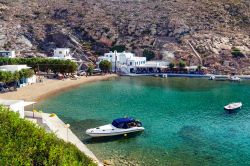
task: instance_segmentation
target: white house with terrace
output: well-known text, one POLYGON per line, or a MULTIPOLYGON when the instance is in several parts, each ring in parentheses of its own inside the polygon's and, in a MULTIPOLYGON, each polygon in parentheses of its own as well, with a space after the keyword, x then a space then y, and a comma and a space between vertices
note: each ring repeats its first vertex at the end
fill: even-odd
POLYGON ((4 50, 0 50, 0 57, 11 58, 15 58, 16 56, 15 51, 14 50, 8 51, 4 50))
POLYGON ((106 60, 112 63, 112 69, 113 73, 115 71, 122 73, 128 74, 136 70, 136 66, 137 67, 146 63, 146 57, 140 57, 136 56, 132 53, 128 52, 119 52, 115 51, 113 52, 105 53, 104 56, 102 56, 98 57, 98 61, 97 64, 99 65, 100 62, 104 60, 106 60))
POLYGON ((146 74, 159 73, 167 69, 169 64, 169 62, 167 61, 146 61, 146 57, 140 57, 136 56, 132 53, 128 52, 123 52, 119 53, 115 51, 113 52, 105 53, 104 56, 99 56, 97 64, 99 65, 100 62, 104 60, 107 60, 112 63, 112 70, 113 72, 116 71, 120 73, 126 75, 128 75, 133 74, 131 75, 138 74, 146 74))
POLYGON ((75 61, 75 58, 73 58, 70 52, 70 49, 68 48, 56 48, 55 50, 54 48, 54 53, 53 57, 50 58, 53 59, 66 60, 70 60, 75 61))

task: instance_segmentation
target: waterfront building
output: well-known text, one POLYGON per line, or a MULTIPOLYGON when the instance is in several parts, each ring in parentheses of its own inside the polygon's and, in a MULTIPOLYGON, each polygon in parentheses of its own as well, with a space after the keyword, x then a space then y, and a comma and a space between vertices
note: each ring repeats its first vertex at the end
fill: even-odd
POLYGON ((136 56, 132 53, 128 52, 121 52, 119 53, 116 51, 113 52, 105 53, 104 56, 102 56, 98 57, 98 61, 97 63, 98 65, 101 61, 106 60, 112 63, 112 70, 113 72, 116 71, 127 74, 132 72, 136 70, 136 66, 137 67, 146 63, 146 57, 140 57, 136 56))
POLYGON ((28 106, 33 105, 33 108, 35 103, 36 102, 27 102, 23 100, 10 100, 0 99, 0 105, 2 105, 10 109, 11 111, 16 112, 20 115, 20 118, 24 118, 25 116, 25 107, 28 106))
POLYGON ((0 99, 0 105, 2 105, 9 108, 11 111, 19 113, 20 117, 23 118, 24 118, 24 110, 25 102, 22 100, 6 100, 0 99))
POLYGON ((70 52, 70 49, 68 48, 57 48, 54 50, 54 54, 53 57, 50 58, 55 59, 66 60, 70 60, 74 61, 76 59, 74 58, 73 58, 70 52))
POLYGON ((146 63, 138 66, 137 67, 135 72, 138 73, 160 73, 164 72, 162 73, 166 72, 168 67, 169 63, 168 61, 147 61, 146 63))
POLYGON ((165 72, 168 67, 169 63, 170 62, 164 61, 146 61, 146 57, 140 57, 136 56, 132 53, 128 52, 123 52, 119 53, 115 51, 113 52, 105 53, 104 56, 100 56, 97 63, 98 65, 101 61, 106 60, 112 63, 112 71, 116 71, 123 74, 130 74, 134 73, 139 74, 149 74, 156 73, 165 72))
POLYGON ((15 51, 11 50, 12 51, 0 50, 0 57, 13 58, 17 57, 16 56, 15 51))
MULTIPOLYGON (((23 69, 28 69, 32 68, 27 66, 27 65, 2 65, 4 66, 0 66, 0 71, 9 71, 13 73, 16 71, 19 71, 23 69)), ((22 79, 17 82, 19 83, 17 83, 19 87, 22 87, 27 85, 36 83, 36 77, 34 74, 32 77, 28 78, 22 78, 22 79)))
POLYGON ((199 68, 198 66, 188 66, 184 68, 186 69, 188 73, 193 74, 198 73, 196 72, 202 73, 206 73, 207 72, 207 68, 203 66, 200 67, 200 72, 199 70, 198 72, 199 68))

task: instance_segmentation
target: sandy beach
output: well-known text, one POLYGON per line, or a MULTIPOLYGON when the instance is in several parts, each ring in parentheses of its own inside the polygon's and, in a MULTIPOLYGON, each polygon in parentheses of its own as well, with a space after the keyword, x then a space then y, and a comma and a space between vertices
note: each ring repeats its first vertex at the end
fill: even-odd
POLYGON ((104 80, 114 77, 118 76, 114 74, 109 74, 107 75, 95 76, 91 76, 87 77, 83 76, 76 80, 67 79, 63 80, 45 79, 42 83, 38 83, 26 86, 27 87, 18 88, 18 90, 17 91, 0 94, 0 98, 3 99, 23 100, 28 101, 39 101, 49 96, 68 90, 72 88, 77 87, 85 83, 104 80))

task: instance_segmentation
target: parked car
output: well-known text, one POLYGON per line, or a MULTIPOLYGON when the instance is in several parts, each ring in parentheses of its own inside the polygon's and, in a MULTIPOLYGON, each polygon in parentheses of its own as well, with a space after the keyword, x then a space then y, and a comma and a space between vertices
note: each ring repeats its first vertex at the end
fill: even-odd
POLYGON ((76 80, 80 78, 76 75, 73 75, 69 78, 72 80, 76 80))
POLYGON ((93 70, 93 74, 97 74, 103 72, 99 69, 97 68, 93 70))
POLYGON ((7 86, 5 85, 7 84, 1 83, 0 84, 0 92, 8 92, 9 90, 7 86))
POLYGON ((77 76, 85 76, 86 74, 86 72, 82 70, 81 70, 77 72, 77 76))

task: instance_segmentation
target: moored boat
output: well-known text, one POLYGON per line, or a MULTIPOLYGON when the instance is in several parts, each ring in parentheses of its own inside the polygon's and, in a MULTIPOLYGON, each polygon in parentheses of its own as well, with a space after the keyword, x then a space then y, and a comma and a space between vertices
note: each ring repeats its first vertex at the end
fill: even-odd
POLYGON ((225 110, 230 111, 234 111, 240 109, 241 109, 242 105, 242 103, 240 102, 236 102, 238 103, 231 103, 225 106, 224 107, 225 110))
POLYGON ((119 118, 114 120, 113 120, 112 124, 108 124, 103 126, 98 126, 100 127, 93 128, 86 130, 86 134, 92 137, 103 137, 120 135, 137 132, 145 130, 144 129, 144 127, 142 127, 142 123, 139 121, 132 118, 119 118))
POLYGON ((167 78, 169 76, 167 74, 163 74, 162 76, 163 78, 167 78))
POLYGON ((242 80, 238 77, 236 76, 232 76, 228 79, 231 81, 233 81, 238 82, 242 80))
POLYGON ((209 80, 214 80, 215 78, 214 74, 213 76, 212 74, 209 78, 209 80))

